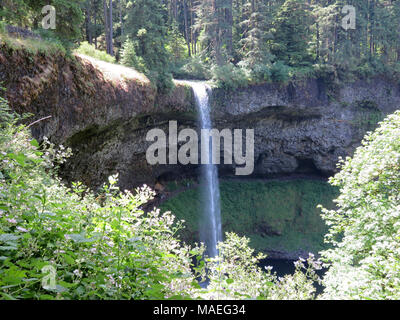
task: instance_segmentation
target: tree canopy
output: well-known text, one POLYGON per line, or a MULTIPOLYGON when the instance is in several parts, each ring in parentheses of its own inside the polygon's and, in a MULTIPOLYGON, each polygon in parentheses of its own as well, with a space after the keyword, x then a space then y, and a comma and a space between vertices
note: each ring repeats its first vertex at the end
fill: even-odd
POLYGON ((399 72, 400 50, 400 1, 368 0, 311 0, 163 0, 159 1, 127 0, 62 0, 42 1, 20 0, 1 0, 0 18, 6 23, 40 30, 40 22, 43 17, 40 9, 46 4, 54 5, 57 13, 57 28, 53 31, 41 32, 48 36, 51 32, 62 41, 79 42, 86 41, 120 60, 124 56, 142 62, 130 65, 146 73, 163 89, 171 86, 171 74, 179 78, 215 79, 223 85, 228 78, 231 86, 270 81, 284 81, 293 76, 320 76, 320 71, 327 70, 342 79, 360 78, 377 74, 395 75, 399 72), (348 6, 354 8, 354 18, 349 15, 348 6), (345 26, 350 21, 354 28, 345 26))

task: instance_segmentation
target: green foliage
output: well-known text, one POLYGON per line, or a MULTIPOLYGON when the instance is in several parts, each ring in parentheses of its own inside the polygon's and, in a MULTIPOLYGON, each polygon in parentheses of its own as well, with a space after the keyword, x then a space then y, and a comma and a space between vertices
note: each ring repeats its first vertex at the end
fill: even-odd
POLYGON ((143 58, 137 55, 136 53, 135 44, 131 39, 127 39, 124 44, 123 47, 121 56, 121 60, 120 62, 124 65, 131 67, 141 72, 145 72, 146 70, 145 64, 143 58))
POLYGON ((205 80, 209 80, 212 76, 208 66, 203 62, 199 56, 195 56, 186 60, 184 64, 180 67, 173 70, 174 77, 177 79, 186 79, 205 80))
POLYGON ((95 46, 90 44, 86 41, 85 41, 81 43, 81 44, 76 50, 77 53, 86 55, 97 59, 100 60, 111 63, 115 63, 115 57, 112 56, 103 51, 95 49, 95 46))
POLYGON ((208 300, 219 299, 229 300, 232 299, 254 299, 262 295, 266 296, 270 296, 270 289, 275 279, 269 270, 265 272, 257 265, 261 259, 266 257, 261 254, 255 255, 254 250, 249 247, 249 239, 239 237, 232 233, 227 233, 225 242, 219 244, 218 248, 219 256, 208 261, 207 265, 209 269, 208 276, 210 282, 203 298, 208 300))
POLYGON ((171 64, 175 65, 185 60, 188 56, 186 43, 184 38, 180 32, 176 23, 172 23, 168 31, 168 37, 169 41, 166 45, 166 49, 168 53, 168 54, 172 59, 171 64))
POLYGON ((213 78, 212 79, 217 87, 224 88, 229 90, 233 90, 240 87, 244 87, 248 85, 248 79, 244 71, 240 68, 235 66, 231 63, 225 64, 221 66, 215 65, 212 69, 213 78))
POLYGON ((3 0, 0 7, 0 15, 7 23, 21 25, 25 25, 29 22, 28 14, 29 8, 26 0, 3 0))
MULTIPOLYGON (((228 232, 233 232, 250 237, 252 246, 258 250, 280 250, 294 252, 301 249, 317 252, 324 248, 323 237, 327 229, 320 216, 320 210, 316 208, 319 203, 329 207, 333 206, 331 201, 337 193, 335 189, 331 187, 326 183, 318 181, 298 181, 244 182, 227 180, 220 183, 221 205, 221 211, 224 230, 228 232)), ((204 206, 202 202, 201 193, 197 187, 183 192, 162 204, 161 209, 172 211, 178 218, 186 221, 187 228, 180 231, 183 237, 188 241, 196 241, 198 236, 198 228, 203 214, 202 210, 204 206)))
POLYGON ((269 80, 271 75, 270 68, 271 61, 273 57, 266 42, 273 36, 269 31, 270 28, 268 19, 269 18, 269 7, 261 0, 257 0, 255 1, 249 1, 244 5, 245 17, 246 18, 241 24, 241 28, 244 29, 241 40, 239 42, 241 47, 240 52, 241 56, 243 57, 239 64, 245 71, 252 82, 265 82, 269 80))
POLYGON ((290 77, 289 76, 290 68, 281 61, 276 61, 272 66, 270 71, 271 75, 271 79, 276 82, 282 82, 284 83, 288 81, 290 77))
POLYGON ((262 83, 269 82, 271 79, 272 73, 271 75, 271 70, 268 65, 261 63, 250 63, 249 65, 248 61, 244 60, 239 64, 239 65, 247 76, 247 77, 251 83, 262 83))
POLYGON ((225 242, 219 244, 220 256, 214 259, 202 258, 204 247, 182 245, 175 236, 182 224, 174 224, 174 218, 169 212, 161 214, 159 210, 145 213, 139 208, 155 195, 147 186, 137 189, 135 194, 127 191, 121 193, 117 186, 117 175, 111 177, 97 196, 80 183, 73 183, 71 188, 66 188, 55 175, 58 165, 64 163, 72 151, 62 147, 58 149, 45 137, 41 147, 36 140, 31 138, 24 126, 16 126, 21 117, 11 113, 5 100, 0 99, 0 298, 5 299, 37 299, 41 300, 62 299, 207 299, 246 298, 273 299, 280 297, 291 299, 313 299, 314 293, 315 271, 320 265, 311 258, 306 269, 299 260, 295 275, 279 279, 268 269, 265 273, 258 265, 263 256, 254 254, 254 250, 248 247, 249 239, 241 238, 234 234, 228 234, 225 242), (202 289, 196 281, 198 277, 211 281, 207 289, 202 289))
POLYGON ((200 1, 196 7, 196 12, 197 16, 196 23, 196 28, 201 31, 199 34, 199 39, 202 49, 202 55, 206 58, 209 63, 221 66, 229 62, 232 55, 232 21, 230 17, 232 14, 232 0, 216 0, 214 1, 200 1))
POLYGON ((244 299, 273 300, 310 300, 315 298, 315 289, 314 282, 320 280, 315 271, 321 269, 321 263, 315 260, 311 254, 307 260, 308 266, 304 264, 305 260, 301 259, 295 263, 296 269, 294 275, 288 275, 283 278, 279 278, 271 272, 271 268, 267 268, 263 271, 259 266, 259 261, 266 257, 261 254, 255 255, 254 250, 249 247, 249 239, 244 237, 240 237, 232 233, 226 233, 226 241, 218 244, 219 256, 211 259, 207 259, 207 275, 209 280, 209 284, 206 290, 200 290, 200 298, 208 300, 223 299, 223 300, 244 299))
POLYGON ((63 163, 70 152, 62 147, 58 150, 46 138, 41 148, 36 140, 32 139, 23 126, 15 126, 18 116, 9 114, 5 101, 1 99, 0 156, 0 298, 5 299, 160 299, 172 296, 187 297, 195 278, 191 271, 191 260, 193 256, 202 253, 198 249, 182 246, 174 236, 181 223, 174 224, 174 217, 169 213, 162 214, 157 210, 145 214, 140 208, 147 200, 153 198, 153 192, 146 187, 137 190, 135 194, 129 192, 121 193, 116 186, 116 177, 111 177, 101 193, 96 195, 79 183, 74 183, 71 189, 64 186, 55 175, 57 165, 63 163), (49 274, 43 271, 55 269, 55 287, 45 279, 49 274))
POLYGON ((290 66, 303 66, 311 63, 310 58, 307 50, 310 33, 309 31, 310 25, 310 14, 309 9, 302 0, 286 0, 279 10, 274 21, 274 38, 272 44, 272 53, 280 59, 290 66))
POLYGON ((53 5, 56 9, 56 30, 48 30, 48 32, 53 34, 57 39, 67 46, 76 39, 79 38, 81 33, 80 26, 83 21, 83 15, 80 6, 83 0, 33 0, 6 0, 0 11, 0 17, 3 17, 7 23, 39 30, 42 28, 40 24, 44 16, 42 13, 42 8, 46 5, 53 5))
POLYGON ((2 33, 0 29, 0 44, 5 43, 7 47, 13 50, 18 50, 23 49, 32 54, 42 53, 46 55, 51 54, 65 55, 69 53, 63 44, 58 40, 54 38, 48 37, 50 38, 44 37, 42 40, 30 38, 20 38, 16 39, 10 36, 9 36, 7 32, 2 33))
POLYGON ((239 0, 191 1, 123 0, 113 3, 112 30, 105 31, 103 1, 97 0, 47 0, 3 0, 0 10, 0 20, 4 23, 32 29, 48 41, 60 43, 70 51, 75 42, 87 41, 103 47, 106 34, 112 37, 117 59, 121 57, 121 52, 125 50, 124 64, 129 65, 146 74, 160 90, 167 91, 173 87, 171 72, 176 78, 207 79, 214 78, 219 86, 233 88, 240 86, 274 81, 285 82, 291 79, 300 79, 318 77, 322 70, 329 70, 329 77, 324 78, 327 86, 339 81, 349 81, 381 75, 396 80, 400 74, 400 30, 398 23, 400 16, 400 2, 379 0, 370 1, 358 0, 315 0, 311 1, 295 0, 239 0), (44 31, 40 26, 43 16, 40 9, 46 4, 52 4, 57 10, 57 29, 44 31), (356 7, 356 30, 346 30, 341 26, 345 15, 342 10, 346 4, 356 7), (212 74, 212 66, 217 66, 212 74), (81 36, 83 30, 86 37, 81 36))
POLYGON ((0 34, 2 34, 6 32, 5 27, 5 23, 2 21, 0 21, 0 34))
POLYGON ((32 9, 32 13, 35 18, 40 22, 42 17, 41 10, 45 5, 53 5, 56 9, 56 28, 54 32, 59 38, 62 41, 73 41, 80 37, 81 33, 80 25, 83 21, 83 14, 81 10, 81 4, 84 0, 42 0, 38 1, 28 1, 30 6, 32 9))
POLYGON ((165 5, 156 0, 134 0, 127 13, 126 29, 128 33, 128 37, 134 45, 136 55, 142 58, 145 69, 144 71, 151 81, 156 84, 158 89, 164 92, 173 88, 172 76, 169 69, 170 57, 167 50, 168 36, 168 31, 166 17, 167 17, 165 5))
POLYGON ((400 113, 397 112, 384 120, 376 131, 367 135, 362 144, 356 151, 353 158, 348 158, 340 163, 341 171, 330 180, 331 184, 340 188, 340 196, 335 200, 338 210, 323 210, 323 216, 330 228, 326 238, 334 247, 330 250, 323 252, 323 257, 330 262, 330 267, 323 281, 326 288, 324 294, 326 298, 345 299, 400 299, 400 222, 399 218, 400 202, 400 113))
POLYGON ((183 190, 190 187, 196 186, 196 183, 191 179, 182 179, 184 180, 176 181, 171 181, 166 183, 166 188, 168 191, 169 192, 174 192, 179 190, 183 190))

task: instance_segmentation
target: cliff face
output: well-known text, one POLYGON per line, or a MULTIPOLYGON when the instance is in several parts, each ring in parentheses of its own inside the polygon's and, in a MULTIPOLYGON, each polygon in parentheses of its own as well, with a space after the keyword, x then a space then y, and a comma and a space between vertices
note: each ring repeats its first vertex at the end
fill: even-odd
MULTIPOLYGON (((300 173, 314 173, 328 176, 335 172, 338 157, 350 156, 359 144, 366 132, 375 128, 377 122, 383 119, 384 115, 394 112, 400 107, 400 86, 381 78, 375 78, 368 81, 360 81, 328 89, 323 82, 313 79, 283 86, 272 84, 252 87, 228 93, 221 90, 215 90, 213 96, 214 118, 219 127, 244 128, 253 128, 255 132, 255 175, 262 175, 300 173)), ((232 170, 228 167, 227 172, 232 170)))
MULTIPOLYGON (((257 178, 290 176, 328 176, 335 172, 338 157, 351 156, 366 132, 372 130, 385 115, 393 112, 400 107, 400 84, 379 78, 343 85, 331 85, 315 79, 294 82, 286 85, 268 84, 229 91, 214 89, 211 94, 212 116, 215 129, 255 129, 255 171, 249 180, 239 183, 236 189, 229 176, 234 176, 235 165, 219 165, 220 176, 227 178, 221 189, 225 231, 232 231, 252 237, 252 245, 274 257, 281 258, 296 258, 305 249, 317 252, 324 233, 324 224, 315 208, 316 203, 324 203, 322 197, 334 195, 321 184, 311 183, 304 189, 308 182, 293 182, 301 185, 297 188, 288 185, 287 189, 271 189, 266 185, 257 185, 257 178)), ((150 144, 145 138, 150 129, 159 128, 168 133, 169 120, 178 121, 178 130, 190 127, 198 130, 197 112, 194 103, 194 94, 188 85, 177 82, 176 88, 168 95, 157 93, 146 77, 131 69, 102 62, 83 56, 67 57, 64 53, 29 50, 20 45, 14 47, 0 42, 0 83, 7 88, 6 94, 12 108, 20 113, 28 112, 34 114, 28 123, 48 116, 52 118, 39 122, 31 127, 33 135, 40 141, 46 135, 54 143, 71 147, 74 153, 60 173, 69 181, 80 181, 95 189, 103 184, 111 174, 119 173, 121 187, 127 189, 146 184, 163 191, 151 206, 160 204, 188 223, 187 233, 183 235, 186 240, 196 240, 199 210, 202 206, 195 194, 191 194, 192 180, 186 178, 197 177, 199 166, 165 165, 150 166, 146 160, 146 151, 150 144), (175 183, 183 186, 174 191, 168 186, 175 183), (170 196, 175 196, 168 202, 163 201, 170 196), (182 180, 165 184, 170 180, 182 180)))
MULTIPOLYGON (((1 43, 0 48, 0 81, 6 86, 8 99, 12 108, 19 112, 30 112, 35 115, 32 121, 51 115, 51 119, 40 122, 32 127, 33 135, 40 140, 46 134, 53 142, 72 147, 74 155, 63 169, 63 176, 70 180, 79 180, 92 187, 99 187, 109 175, 119 172, 121 187, 130 188, 146 183, 153 186, 157 181, 181 178, 196 174, 197 166, 163 165, 151 166, 147 163, 145 155, 150 143, 145 141, 146 133, 153 128, 160 128, 168 132, 168 121, 178 120, 178 130, 189 127, 197 128, 197 118, 192 90, 186 85, 178 83, 176 89, 168 95, 158 95, 147 78, 131 69, 113 65, 82 56, 71 58, 61 54, 34 53, 23 48, 13 48, 1 43)), ((400 106, 400 86, 381 78, 377 78, 334 87, 325 85, 322 81, 312 79, 284 85, 272 84, 249 87, 230 92, 219 89, 213 90, 211 99, 215 128, 238 128, 255 130, 255 169, 253 176, 260 177, 298 173, 329 175, 335 171, 338 157, 350 155, 359 144, 366 131, 371 130, 384 115, 392 112, 400 106)), ((234 165, 220 165, 220 175, 234 175, 234 165)))
POLYGON ((40 122, 32 126, 32 133, 39 141, 46 135, 54 143, 72 147, 74 155, 63 169, 62 175, 69 180, 79 180, 92 187, 98 187, 112 174, 120 171, 121 185, 127 188, 145 183, 151 183, 157 175, 164 172, 147 165, 145 158, 145 152, 149 143, 145 143, 146 132, 151 128, 160 125, 170 118, 177 119, 174 114, 179 113, 179 118, 185 118, 185 112, 193 114, 193 99, 191 89, 184 85, 178 85, 171 95, 159 95, 146 77, 132 69, 99 61, 85 56, 68 57, 62 52, 51 53, 27 49, 23 46, 12 46, 0 41, 0 81, 6 89, 6 96, 12 109, 20 113, 30 113, 34 115, 28 122, 51 116, 51 118, 40 122))

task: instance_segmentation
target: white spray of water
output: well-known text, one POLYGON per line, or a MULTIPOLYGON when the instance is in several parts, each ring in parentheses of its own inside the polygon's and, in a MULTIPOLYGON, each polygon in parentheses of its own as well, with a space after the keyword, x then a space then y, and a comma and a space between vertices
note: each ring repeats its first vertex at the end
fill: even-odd
MULTIPOLYGON (((222 241, 221 220, 220 197, 218 174, 216 165, 212 164, 212 139, 210 139, 209 152, 209 164, 205 164, 201 166, 203 187, 203 198, 204 204, 203 212, 204 216, 200 228, 200 240, 206 244, 207 248, 207 255, 210 257, 216 257, 218 254, 217 246, 218 242, 222 241)), ((212 129, 208 90, 212 89, 204 83, 198 82, 192 82, 191 84, 193 88, 199 113, 201 129, 212 129)))

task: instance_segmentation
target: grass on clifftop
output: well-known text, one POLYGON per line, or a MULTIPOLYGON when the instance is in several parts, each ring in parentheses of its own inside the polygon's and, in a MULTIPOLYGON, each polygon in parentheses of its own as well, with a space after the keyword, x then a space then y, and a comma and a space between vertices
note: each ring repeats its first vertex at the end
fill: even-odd
POLYGON ((44 40, 40 40, 31 38, 13 37, 9 35, 5 31, 0 29, 0 45, 4 44, 8 47, 14 50, 19 50, 24 49, 33 54, 41 53, 46 54, 61 54, 66 55, 67 51, 64 46, 60 43, 55 41, 44 40))
POLYGON ((90 44, 86 41, 85 41, 80 44, 80 45, 75 51, 76 53, 86 55, 97 59, 103 61, 111 63, 115 63, 116 61, 115 57, 112 56, 103 51, 99 50, 96 49, 95 46, 90 44))
MULTIPOLYGON (((261 251, 274 251, 295 252, 299 250, 308 250, 315 253, 324 248, 323 237, 328 229, 320 216, 320 210, 316 205, 321 204, 329 208, 333 207, 332 201, 337 194, 337 190, 323 181, 307 180, 293 180, 291 181, 271 181, 267 182, 259 181, 244 182, 240 181, 221 181, 220 185, 221 195, 221 208, 223 232, 233 232, 250 237, 251 241, 251 246, 261 251)), ((198 233, 203 205, 198 187, 181 193, 165 202, 161 207, 164 211, 171 211, 179 219, 185 220, 186 229, 181 231, 182 238, 186 241, 198 241, 198 233)))

